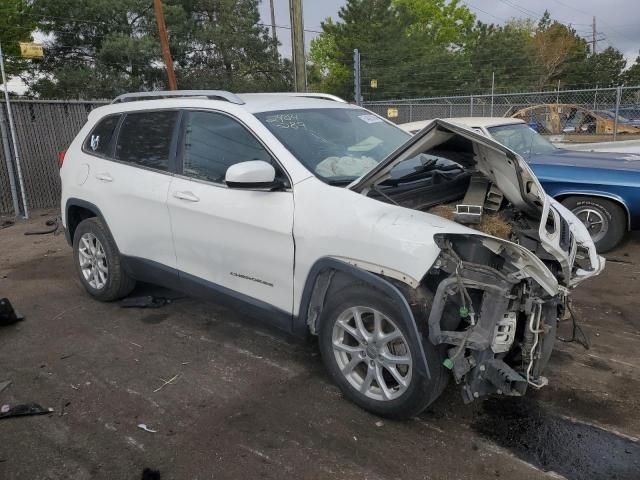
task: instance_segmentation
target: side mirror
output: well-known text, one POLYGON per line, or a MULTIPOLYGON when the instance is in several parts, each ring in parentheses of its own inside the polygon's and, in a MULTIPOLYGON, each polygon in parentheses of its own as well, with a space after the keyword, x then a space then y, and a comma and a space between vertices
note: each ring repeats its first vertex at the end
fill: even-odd
POLYGON ((270 163, 260 160, 237 163, 231 166, 227 170, 225 176, 225 182, 227 186, 231 188, 250 189, 257 189, 274 188, 280 186, 275 179, 275 169, 270 163))

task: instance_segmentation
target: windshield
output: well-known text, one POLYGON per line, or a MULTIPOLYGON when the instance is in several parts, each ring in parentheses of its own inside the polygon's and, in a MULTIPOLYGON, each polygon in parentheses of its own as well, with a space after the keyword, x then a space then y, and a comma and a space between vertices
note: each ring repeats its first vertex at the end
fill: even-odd
POLYGON ((371 169, 409 139, 411 135, 363 109, 355 108, 317 108, 274 111, 257 113, 256 116, 300 162, 320 178, 330 183, 349 183, 371 169))
POLYGON ((532 155, 550 153, 558 149, 542 136, 527 125, 525 124, 512 124, 487 128, 489 132, 494 139, 522 156, 526 159, 532 155))

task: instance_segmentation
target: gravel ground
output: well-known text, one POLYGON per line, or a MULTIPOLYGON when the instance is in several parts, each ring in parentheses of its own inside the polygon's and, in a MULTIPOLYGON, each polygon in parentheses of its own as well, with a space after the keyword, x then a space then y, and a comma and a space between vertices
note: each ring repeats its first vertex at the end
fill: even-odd
MULTIPOLYGON (((117 303, 103 304, 89 298, 75 276, 69 248, 62 235, 24 236, 25 231, 40 229, 55 212, 37 213, 31 220, 0 230, 0 297, 7 296, 26 318, 22 323, 0 329, 0 379, 13 381, 0 395, 0 404, 37 402, 56 411, 48 415, 0 420, 0 479, 138 479, 146 466, 160 471, 163 479, 313 478, 416 479, 631 479, 640 479, 640 415, 640 330, 638 284, 640 273, 640 242, 634 237, 610 255, 607 269, 599 278, 588 281, 575 292, 574 307, 593 345, 589 351, 574 343, 559 343, 547 372, 551 385, 524 398, 487 400, 464 406, 457 387, 451 383, 444 396, 418 418, 404 422, 383 421, 345 401, 324 372, 315 341, 290 338, 238 313, 201 300, 181 298, 158 310, 122 309, 117 303), (157 432, 152 434, 137 427, 141 422, 157 432)), ((180 294, 142 285, 134 292, 176 297, 180 294)), ((570 324, 562 324, 559 334, 570 336, 570 324)))

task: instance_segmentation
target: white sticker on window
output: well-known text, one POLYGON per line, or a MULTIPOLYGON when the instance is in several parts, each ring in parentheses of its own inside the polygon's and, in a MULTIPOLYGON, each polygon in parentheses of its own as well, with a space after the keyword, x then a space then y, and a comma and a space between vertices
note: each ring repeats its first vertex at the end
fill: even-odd
POLYGON ((376 123, 382 122, 382 120, 378 117, 374 115, 370 114, 365 114, 367 115, 360 115, 359 118, 367 123, 371 124, 376 123))

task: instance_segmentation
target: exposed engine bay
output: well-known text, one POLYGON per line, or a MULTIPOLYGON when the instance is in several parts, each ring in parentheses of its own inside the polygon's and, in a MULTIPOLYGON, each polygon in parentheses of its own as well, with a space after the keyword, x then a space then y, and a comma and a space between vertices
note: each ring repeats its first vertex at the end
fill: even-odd
POLYGON ((442 252, 417 289, 405 293, 412 307, 423 306, 423 316, 415 321, 427 321, 429 342, 447 349, 444 366, 451 371, 456 382, 461 385, 464 401, 469 402, 488 394, 523 395, 529 385, 539 389, 548 382, 542 374, 552 352, 558 320, 564 313, 570 287, 577 283, 580 272, 599 272, 603 265, 594 261, 595 251, 589 253, 574 237, 575 230, 555 204, 552 208, 536 179, 518 170, 518 159, 503 155, 481 165, 480 159, 487 158, 486 150, 471 138, 442 130, 431 134, 436 140, 422 149, 416 148, 368 185, 367 195, 385 202, 437 215, 475 230, 479 234, 437 234, 433 237, 442 252), (526 273, 534 270, 541 272, 536 275, 526 273))

